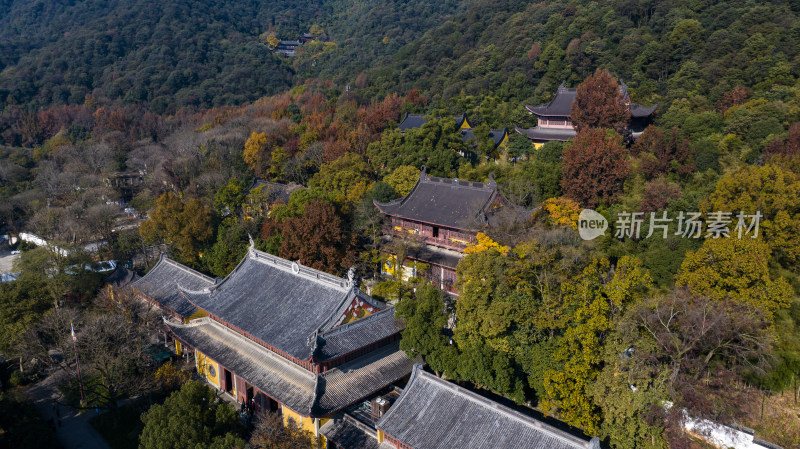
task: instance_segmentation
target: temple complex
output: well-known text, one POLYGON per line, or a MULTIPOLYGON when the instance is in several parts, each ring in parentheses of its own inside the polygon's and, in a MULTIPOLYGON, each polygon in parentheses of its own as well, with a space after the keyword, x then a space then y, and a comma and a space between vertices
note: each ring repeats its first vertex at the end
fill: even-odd
MULTIPOLYGON (((516 126, 515 130, 529 138, 537 149, 549 141, 566 141, 576 136, 576 132, 571 120, 571 108, 576 96, 577 88, 567 88, 562 82, 553 98, 549 103, 536 106, 525 105, 526 110, 537 117, 537 126, 525 130, 516 126)), ((628 127, 631 138, 636 139, 644 130, 649 123, 652 115, 658 105, 647 107, 631 103, 627 86, 624 82, 620 82, 620 90, 623 94, 624 101, 631 114, 631 118, 628 127)))
POLYGON ((489 218, 494 208, 501 207, 503 203, 494 180, 485 183, 429 176, 424 166, 417 182, 407 196, 384 203, 374 202, 375 206, 390 219, 384 230, 384 248, 389 251, 398 244, 404 244, 406 258, 398 265, 396 249, 383 265, 382 272, 402 278, 421 275, 427 278, 436 286, 445 291, 456 293, 454 286, 456 278, 455 268, 462 256, 462 251, 468 245, 475 242, 477 233, 488 226, 489 218), (417 262, 429 265, 421 274, 417 262))
POLYGON ((339 415, 324 425, 320 432, 328 438, 328 446, 343 449, 440 449, 463 448, 524 449, 601 449, 598 437, 587 439, 561 430, 424 371, 421 364, 417 364, 405 388, 394 398, 386 396, 375 398, 370 416, 351 412, 339 415))
POLYGON ((354 284, 352 277, 344 279, 251 248, 236 269, 223 280, 213 280, 164 257, 149 273, 132 285, 140 296, 159 305, 166 312, 165 326, 174 338, 178 353, 188 358, 193 356, 197 370, 215 388, 227 393, 238 402, 254 403, 256 411, 281 411, 285 421, 292 419, 301 427, 318 435, 320 427, 335 413, 386 388, 410 374, 414 361, 399 350, 400 331, 405 327, 394 315, 394 309, 360 291, 354 284))

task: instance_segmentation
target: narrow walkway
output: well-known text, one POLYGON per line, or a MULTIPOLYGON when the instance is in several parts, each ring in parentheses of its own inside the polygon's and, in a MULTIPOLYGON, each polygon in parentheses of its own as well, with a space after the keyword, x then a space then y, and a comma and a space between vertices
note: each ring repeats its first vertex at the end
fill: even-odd
POLYGON ((56 375, 51 375, 28 389, 27 394, 32 400, 46 421, 52 418, 56 426, 58 440, 65 449, 111 449, 108 445, 89 423, 89 419, 97 414, 93 411, 80 414, 74 409, 67 406, 58 406, 62 426, 57 426, 58 418, 52 402, 61 396, 56 387, 56 375))

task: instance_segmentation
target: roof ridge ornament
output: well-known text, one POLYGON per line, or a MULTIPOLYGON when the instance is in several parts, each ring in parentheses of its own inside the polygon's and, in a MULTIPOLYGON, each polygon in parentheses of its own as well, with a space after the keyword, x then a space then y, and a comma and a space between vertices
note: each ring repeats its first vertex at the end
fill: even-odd
POLYGON ((425 180, 427 170, 426 165, 423 164, 421 167, 420 176, 419 175, 420 180, 425 180))
POLYGON ((248 234, 249 242, 249 248, 251 249, 255 249, 255 244, 253 239, 249 232, 248 234))
POLYGON ((348 271, 347 274, 347 286, 349 287, 353 287, 354 283, 355 271, 355 267, 351 266, 348 271))

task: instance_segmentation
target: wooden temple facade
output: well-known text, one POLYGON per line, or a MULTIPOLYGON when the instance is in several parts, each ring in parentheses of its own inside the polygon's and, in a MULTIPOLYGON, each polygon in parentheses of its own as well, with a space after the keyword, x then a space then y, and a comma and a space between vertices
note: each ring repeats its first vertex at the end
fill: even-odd
MULTIPOLYGON (((536 106, 525 105, 526 110, 537 117, 537 126, 527 129, 515 128, 517 132, 529 138, 537 149, 548 141, 566 141, 574 137, 577 133, 571 120, 571 108, 577 93, 577 88, 567 88, 562 82, 553 98, 549 103, 536 106)), ((626 84, 621 81, 620 90, 623 95, 623 100, 631 114, 631 118, 628 127, 629 134, 632 139, 636 139, 650 122, 653 113, 657 106, 645 107, 631 102, 626 84)))
POLYGON ((488 226, 488 218, 495 208, 502 206, 502 201, 493 178, 487 183, 435 177, 428 175, 423 166, 419 179, 408 195, 385 203, 374 202, 375 206, 387 217, 387 223, 383 230, 385 249, 390 252, 395 242, 406 247, 406 260, 400 265, 397 260, 397 254, 391 254, 382 267, 382 272, 402 278, 419 275, 416 261, 430 266, 421 274, 442 290, 455 293, 456 267, 466 246, 475 242, 477 233, 488 226))
POLYGON ((437 449, 468 448, 519 449, 601 449, 598 437, 591 439, 561 430, 424 371, 421 364, 416 364, 406 386, 385 412, 379 409, 380 417, 373 422, 351 415, 338 416, 324 425, 320 432, 327 437, 328 446, 343 449, 437 449))
POLYGON ((229 394, 238 402, 254 403, 257 411, 281 411, 285 421, 292 418, 299 426, 318 435, 319 429, 332 415, 358 401, 408 376, 414 363, 398 346, 403 323, 394 317, 394 309, 361 292, 352 281, 315 270, 251 248, 234 271, 223 280, 213 280, 164 257, 147 275, 132 284, 138 295, 158 305, 165 311, 165 328, 174 338, 178 354, 194 356, 197 371, 214 387, 229 394))

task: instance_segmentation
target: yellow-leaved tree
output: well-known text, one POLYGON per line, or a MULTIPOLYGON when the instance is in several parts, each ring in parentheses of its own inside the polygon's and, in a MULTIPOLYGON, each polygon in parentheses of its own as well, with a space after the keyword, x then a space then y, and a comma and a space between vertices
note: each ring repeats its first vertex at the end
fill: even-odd
POLYGON ((576 230, 581 209, 579 204, 573 200, 565 197, 549 198, 541 204, 542 209, 548 213, 548 223, 553 226, 568 226, 576 230))
POLYGON ((267 152, 267 140, 266 133, 262 132, 260 133, 252 132, 250 136, 245 143, 243 158, 250 168, 259 176, 263 176, 271 161, 271 157, 267 152))
POLYGON ((139 228, 139 232, 146 244, 164 243, 170 246, 170 254, 179 261, 190 266, 195 266, 201 256, 200 251, 202 247, 213 235, 213 228, 211 224, 212 214, 212 208, 195 198, 185 201, 173 193, 169 192, 164 194, 157 200, 155 209, 149 213, 150 218, 142 223, 139 228))
POLYGON ((791 303, 792 288, 784 278, 778 277, 772 279, 769 272, 770 249, 766 243, 758 239, 719 238, 706 240, 698 250, 686 254, 677 278, 676 285, 688 287, 692 293, 720 300, 728 298, 740 303, 763 310, 771 317, 776 310, 786 307, 791 303))
POLYGON ((273 47, 277 47, 280 43, 280 39, 274 34, 276 33, 270 33, 266 36, 266 40, 269 46, 275 48, 273 47))
POLYGON ((412 166, 407 165, 403 165, 398 167, 388 175, 383 178, 383 181, 391 186, 399 196, 406 196, 413 188, 420 176, 420 170, 412 166))
POLYGON ((477 233, 477 241, 464 249, 464 254, 474 254, 492 249, 496 249, 501 255, 506 255, 511 248, 508 246, 501 245, 493 240, 487 235, 481 232, 477 233))
MULTIPOLYGON (((701 210, 705 212, 721 211, 732 212, 731 230, 739 223, 736 215, 740 212, 750 215, 760 212, 763 217, 760 222, 758 239, 765 242, 778 260, 786 266, 796 265, 800 260, 800 241, 797 237, 800 232, 800 177, 791 171, 775 165, 768 164, 763 166, 747 165, 737 172, 727 174, 719 180, 714 191, 707 200, 700 203, 701 210)), ((745 224, 749 225, 751 220, 747 219, 745 224)))
POLYGON ((546 372, 544 381, 545 395, 541 398, 540 405, 545 411, 557 411, 561 419, 572 425, 580 427, 590 434, 600 434, 601 411, 592 396, 592 387, 602 368, 604 350, 607 336, 612 332, 617 321, 629 306, 640 300, 652 285, 651 277, 638 258, 624 255, 613 268, 607 259, 595 259, 577 279, 562 284, 563 301, 572 312, 563 337, 559 342, 555 357, 563 364, 563 368, 546 372))

